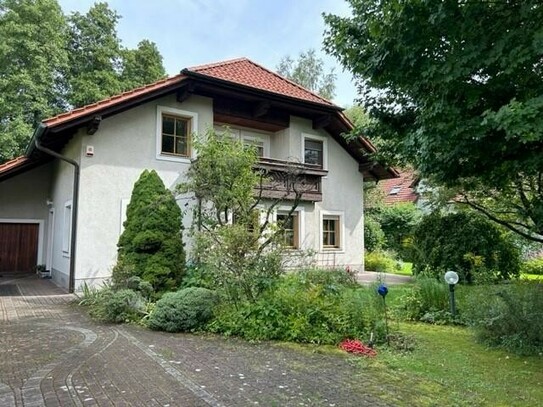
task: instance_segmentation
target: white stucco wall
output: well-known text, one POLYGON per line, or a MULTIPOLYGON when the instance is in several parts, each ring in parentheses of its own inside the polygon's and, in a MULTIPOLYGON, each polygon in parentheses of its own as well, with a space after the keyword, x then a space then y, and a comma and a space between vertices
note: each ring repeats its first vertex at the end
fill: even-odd
POLYGON ((48 163, 24 173, 6 180, 0 183, 0 222, 33 223, 39 223, 39 232, 38 255, 37 264, 45 264, 47 247, 48 210, 47 201, 50 192, 51 180, 52 164, 48 163))
MULTIPOLYGON (((197 124, 200 134, 213 125, 212 99, 194 95, 182 103, 178 103, 172 95, 137 107, 103 120, 98 131, 93 135, 87 135, 83 129, 72 139, 63 153, 81 162, 81 175, 75 285, 76 289, 85 283, 96 285, 109 278, 117 256, 117 242, 121 232, 123 213, 131 195, 133 185, 144 169, 155 169, 168 188, 174 188, 180 177, 188 168, 188 163, 158 160, 156 156, 157 106, 174 108, 198 114, 197 124), (88 145, 94 147, 94 155, 90 158, 84 154, 88 145)), ((273 158, 302 160, 302 133, 326 137, 329 175, 322 180, 323 201, 315 204, 305 203, 301 204, 304 229, 301 236, 302 248, 315 250, 318 263, 325 266, 350 266, 362 268, 363 230, 362 207, 362 176, 359 172, 357 162, 323 130, 312 130, 312 121, 292 116, 290 128, 270 135, 270 154, 273 158), (343 239, 339 250, 321 250, 322 215, 325 211, 342 214, 343 239)), ((73 167, 59 161, 53 168, 54 185, 49 196, 54 200, 55 213, 54 278, 59 285, 67 286, 69 259, 62 251, 62 233, 64 204, 71 199, 73 167)), ((191 226, 190 210, 184 220, 185 226, 191 226)), ((182 197, 179 202, 182 207, 188 202, 182 197)))
MULTIPOLYGON (((188 169, 189 164, 156 159, 156 132, 157 106, 171 107, 198 114, 198 130, 203 133, 206 128, 213 125, 212 100, 208 98, 193 96, 181 104, 175 100, 175 96, 170 96, 132 109, 102 121, 99 130, 92 136, 84 134, 81 139, 81 160, 82 170, 81 179, 78 242, 76 264, 76 288, 85 281, 89 284, 98 284, 109 277, 117 256, 117 244, 121 231, 123 209, 121 204, 129 201, 134 184, 144 169, 155 169, 167 187, 171 189, 178 183, 180 175, 188 169), (85 149, 89 145, 94 147, 94 156, 85 157, 85 149)), ((190 210, 184 218, 185 225, 191 226, 190 210)), ((180 199, 179 203, 183 207, 187 200, 180 199)))
POLYGON ((315 250, 317 264, 329 267, 341 267, 348 266, 361 270, 363 266, 363 199, 362 190, 363 176, 358 170, 358 164, 325 130, 313 130, 311 120, 291 116, 290 127, 286 132, 288 132, 288 149, 282 148, 288 156, 282 159, 293 158, 303 162, 303 135, 318 136, 326 140, 327 157, 325 161, 327 165, 328 175, 322 179, 322 202, 304 206, 305 228, 305 235, 303 248, 315 250), (323 249, 321 244, 322 240, 321 229, 322 217, 324 213, 341 215, 342 223, 342 229, 341 233, 343 238, 340 249, 323 249))
MULTIPOLYGON (((65 205, 69 202, 73 200, 73 193, 74 167, 63 161, 55 160, 52 176, 52 184, 50 193, 50 197, 53 203, 54 217, 53 243, 51 275, 54 283, 68 289, 69 279, 70 254, 63 251, 63 246, 69 245, 69 240, 65 241, 69 237, 64 232, 65 205)), ((70 141, 60 153, 64 156, 72 159, 80 163, 81 136, 78 134, 70 141)))

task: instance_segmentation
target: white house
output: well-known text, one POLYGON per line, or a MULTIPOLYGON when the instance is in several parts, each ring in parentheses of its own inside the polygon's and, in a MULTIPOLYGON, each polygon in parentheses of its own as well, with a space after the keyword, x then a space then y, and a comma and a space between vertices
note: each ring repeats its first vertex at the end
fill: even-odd
POLYGON ((385 179, 397 176, 396 171, 372 162, 367 155, 376 149, 363 137, 348 142, 341 136, 353 128, 339 107, 313 93, 245 58, 185 69, 178 75, 45 120, 36 130, 25 155, 0 165, 0 271, 27 271, 43 263, 56 283, 73 291, 84 282, 95 283, 109 277, 117 255, 116 244, 120 235, 125 211, 134 183, 144 169, 155 169, 168 187, 173 188, 191 164, 195 152, 191 144, 191 136, 210 127, 229 126, 234 134, 258 147, 262 165, 272 172, 280 173, 293 161, 301 163, 301 174, 314 182, 315 188, 305 194, 296 213, 292 245, 296 249, 313 249, 321 265, 350 266, 360 270, 363 266, 363 237, 362 184, 364 179, 385 179))

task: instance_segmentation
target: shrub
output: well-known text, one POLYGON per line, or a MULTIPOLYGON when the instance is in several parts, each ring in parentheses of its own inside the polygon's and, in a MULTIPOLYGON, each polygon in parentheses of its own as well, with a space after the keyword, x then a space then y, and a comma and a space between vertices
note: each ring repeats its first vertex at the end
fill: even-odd
POLYGON ((486 282, 490 280, 505 279, 518 276, 519 270, 519 255, 518 251, 506 235, 491 222, 475 214, 467 212, 462 212, 442 216, 437 213, 425 217, 415 230, 413 260, 415 273, 428 269, 432 270, 436 277, 441 277, 447 269, 451 269, 457 271, 462 282, 472 283, 478 280, 486 282))
POLYGON ((487 286, 463 299, 463 309, 465 309, 465 317, 475 329, 480 340, 491 345, 502 347, 520 354, 541 354, 543 350, 543 283, 531 281, 523 281, 511 284, 496 286, 487 286))
POLYGON ((400 315, 409 320, 419 320, 424 322, 435 323, 451 322, 452 318, 449 312, 449 297, 448 286, 444 283, 431 276, 421 275, 416 278, 415 283, 412 287, 410 292, 402 299, 401 304, 398 308, 400 315))
POLYGON ((379 340, 384 340, 384 325, 382 321, 382 303, 374 291, 354 285, 339 272, 335 273, 311 270, 285 276, 271 289, 266 292, 261 299, 254 303, 245 302, 238 307, 230 306, 221 307, 218 311, 216 317, 210 325, 212 331, 230 335, 236 335, 252 340, 281 340, 313 343, 336 344, 345 338, 369 338, 370 332, 374 332, 379 340))
POLYGON ((191 331, 200 328, 214 315, 212 310, 216 301, 216 296, 213 291, 199 287, 190 287, 174 292, 164 294, 162 298, 157 302, 155 307, 149 318, 148 324, 151 329, 162 330, 169 332, 182 332, 191 331))
POLYGON ((212 271, 209 267, 202 263, 189 262, 186 267, 186 271, 182 281, 181 288, 195 287, 200 287, 210 289, 216 289, 218 285, 212 271))
POLYGON ((386 243, 385 235, 378 221, 370 216, 366 216, 364 222, 364 247, 366 251, 372 252, 383 248, 386 243))
POLYGON ((393 258, 389 253, 381 251, 377 251, 373 252, 369 252, 365 253, 364 259, 365 265, 365 269, 368 270, 385 273, 392 273, 396 270, 398 270, 401 268, 400 263, 393 258))
POLYGON ((119 239, 118 262, 112 273, 114 285, 120 287, 126 287, 127 280, 134 275, 150 283, 158 293, 170 290, 179 286, 183 274, 185 258, 183 244, 181 236, 182 220, 182 215, 173 195, 165 186, 156 172, 145 170, 135 184, 126 215, 125 228, 119 239))
POLYGON ((145 308, 145 302, 143 298, 138 292, 128 289, 122 289, 114 292, 110 287, 99 291, 94 301, 89 306, 89 313, 92 318, 102 322, 115 323, 120 323, 134 321, 138 321, 143 316, 145 308))
POLYGON ((540 258, 536 258, 529 260, 528 260, 521 264, 521 273, 526 274, 543 275, 543 259, 541 256, 540 258))
POLYGON ((376 218, 380 225, 386 239, 386 248, 395 251, 399 255, 402 260, 407 261, 411 260, 411 250, 410 246, 412 241, 412 236, 415 228, 421 220, 422 214, 420 210, 413 203, 397 203, 397 204, 381 207, 376 218))

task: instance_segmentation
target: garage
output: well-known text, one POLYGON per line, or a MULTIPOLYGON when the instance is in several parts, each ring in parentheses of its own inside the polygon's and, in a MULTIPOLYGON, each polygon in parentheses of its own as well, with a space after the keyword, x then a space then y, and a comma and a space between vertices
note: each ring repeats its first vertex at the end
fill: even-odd
POLYGON ((33 272, 37 263, 39 236, 39 223, 0 223, 0 272, 33 272))

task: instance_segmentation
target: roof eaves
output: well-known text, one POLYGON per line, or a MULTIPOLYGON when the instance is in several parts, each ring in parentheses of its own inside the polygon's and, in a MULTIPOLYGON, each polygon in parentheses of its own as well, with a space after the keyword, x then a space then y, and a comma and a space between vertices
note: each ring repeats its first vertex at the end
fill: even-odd
POLYGON ((313 101, 306 99, 288 95, 281 93, 243 84, 233 81, 198 72, 192 71, 186 68, 181 71, 184 75, 192 77, 196 79, 208 81, 208 82, 227 86, 267 95, 268 97, 272 97, 291 102, 295 101, 298 105, 301 103, 314 108, 324 109, 328 111, 341 111, 344 109, 331 103, 322 103, 313 101))

